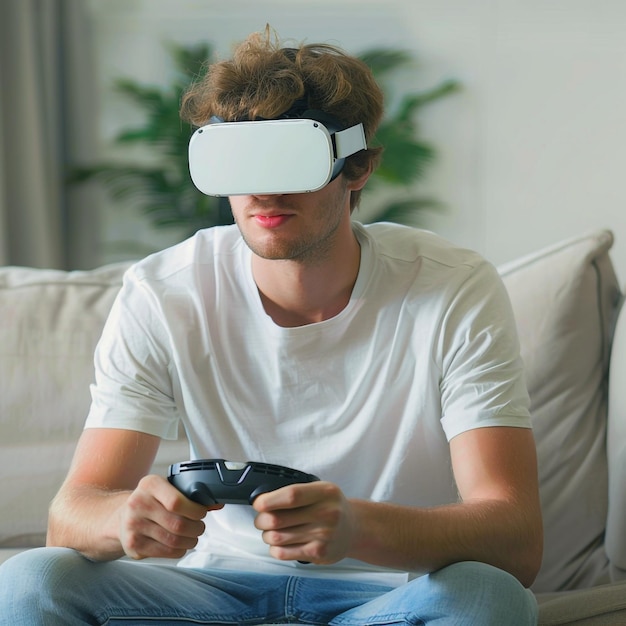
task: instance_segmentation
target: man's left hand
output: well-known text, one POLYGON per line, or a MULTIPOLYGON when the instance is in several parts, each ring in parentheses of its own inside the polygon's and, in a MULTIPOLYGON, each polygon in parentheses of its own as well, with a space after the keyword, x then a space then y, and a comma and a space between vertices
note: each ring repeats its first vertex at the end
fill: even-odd
POLYGON ((252 505, 258 513, 255 522, 255 527, 262 531, 263 540, 270 546, 270 555, 280 560, 296 560, 320 564, 329 564, 334 563, 346 557, 354 540, 356 529, 355 516, 350 503, 336 484, 321 481, 312 483, 292 485, 258 496, 252 505))

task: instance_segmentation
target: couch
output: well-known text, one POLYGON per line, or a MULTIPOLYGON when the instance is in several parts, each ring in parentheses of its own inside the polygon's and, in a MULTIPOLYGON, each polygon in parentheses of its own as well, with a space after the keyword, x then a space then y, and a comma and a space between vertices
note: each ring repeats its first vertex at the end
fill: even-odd
MULTIPOLYGON (((545 529, 545 550, 542 568, 532 588, 540 603, 540 624, 626 624, 626 313, 619 316, 623 295, 611 261, 612 231, 600 230, 563 241, 499 268, 514 307, 527 374, 538 453, 541 492, 545 529)), ((18 551, 44 544, 48 504, 65 477, 88 406, 94 348, 128 263, 119 263, 87 271, 68 272, 20 267, 0 267, 0 562, 18 551)), ((184 434, 178 441, 163 443, 153 470, 164 475, 169 463, 188 458, 184 434)))

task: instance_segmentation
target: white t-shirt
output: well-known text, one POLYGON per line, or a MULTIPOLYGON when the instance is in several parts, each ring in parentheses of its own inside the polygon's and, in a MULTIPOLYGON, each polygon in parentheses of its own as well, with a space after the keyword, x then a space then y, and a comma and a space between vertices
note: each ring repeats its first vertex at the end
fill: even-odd
MULTIPOLYGON (((260 461, 297 468, 338 484, 347 496, 414 506, 434 506, 459 500, 452 473, 448 440, 469 429, 492 426, 530 427, 527 394, 513 316, 508 296, 494 267, 472 251, 458 248, 429 232, 392 224, 353 224, 361 249, 360 269, 349 304, 338 315, 326 321, 295 328, 278 327, 265 312, 251 271, 251 254, 235 226, 205 229, 182 243, 139 262, 128 270, 96 351, 96 383, 92 388, 92 406, 85 426, 131 429, 173 439, 181 419, 190 441, 190 458, 223 458, 233 461, 260 461)), ((253 525, 254 509, 244 505, 227 505, 223 510, 207 514, 207 531, 181 565, 312 575, 373 575, 388 582, 381 569, 350 559, 324 567, 273 560, 253 525)))

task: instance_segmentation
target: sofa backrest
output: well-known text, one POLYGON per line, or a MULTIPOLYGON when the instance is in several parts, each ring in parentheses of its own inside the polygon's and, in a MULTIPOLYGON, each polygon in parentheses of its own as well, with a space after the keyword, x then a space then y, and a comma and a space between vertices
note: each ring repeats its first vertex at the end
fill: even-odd
MULTIPOLYGON (((90 402, 89 386, 94 378, 93 353, 109 310, 120 287, 126 264, 122 263, 83 272, 71 272, 11 267, 0 268, 0 487, 0 547, 42 546, 44 540, 48 505, 66 475, 90 402)), ((164 475, 168 464, 188 458, 188 445, 183 440, 162 445, 154 470, 164 475)))
POLYGON ((545 542, 543 565, 533 588, 537 591, 552 591, 585 587, 604 581, 608 575, 609 563, 604 544, 608 504, 608 469, 606 447, 607 419, 607 391, 611 344, 615 318, 622 296, 609 254, 614 239, 611 231, 603 230, 564 241, 502 267, 500 271, 511 298, 518 325, 522 356, 525 362, 535 438, 537 443, 545 542))

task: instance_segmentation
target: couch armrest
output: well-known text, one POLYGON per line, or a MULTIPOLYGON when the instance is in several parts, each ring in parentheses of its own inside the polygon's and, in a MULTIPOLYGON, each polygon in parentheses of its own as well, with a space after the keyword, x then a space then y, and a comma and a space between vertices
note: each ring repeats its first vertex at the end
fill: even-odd
POLYGON ((614 580, 626 580, 626 380, 626 307, 622 306, 617 317, 612 347, 609 386, 609 407, 608 411, 607 452, 609 467, 609 506, 605 542, 605 548, 611 563, 611 575, 614 580))

